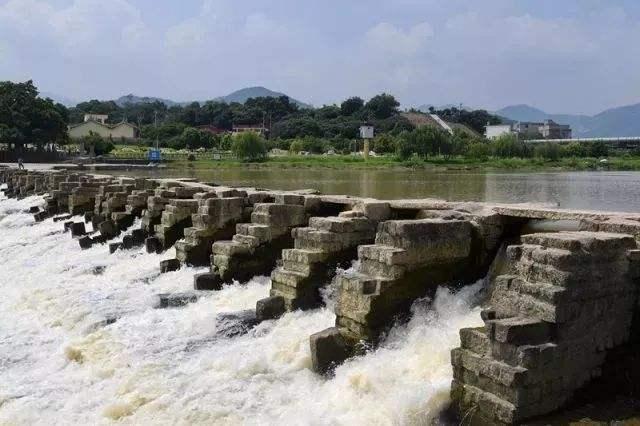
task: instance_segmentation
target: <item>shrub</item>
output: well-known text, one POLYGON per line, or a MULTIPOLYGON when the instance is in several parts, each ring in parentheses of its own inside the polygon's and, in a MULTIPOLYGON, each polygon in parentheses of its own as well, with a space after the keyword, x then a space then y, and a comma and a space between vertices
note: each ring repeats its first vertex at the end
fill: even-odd
POLYGON ((252 132, 244 132, 234 136, 231 148, 232 151, 236 157, 244 161, 261 161, 266 158, 267 152, 266 144, 264 140, 259 134, 252 132))

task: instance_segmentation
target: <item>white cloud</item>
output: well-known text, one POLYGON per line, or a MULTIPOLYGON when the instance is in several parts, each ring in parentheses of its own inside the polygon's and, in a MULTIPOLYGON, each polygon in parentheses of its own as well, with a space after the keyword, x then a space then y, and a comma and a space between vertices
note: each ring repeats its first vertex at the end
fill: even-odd
POLYGON ((389 53, 395 53, 403 55, 414 55, 420 51, 426 44, 428 40, 433 36, 434 32, 432 26, 427 22, 420 23, 406 30, 404 30, 386 22, 382 22, 367 31, 365 37, 369 48, 378 50, 379 49, 389 53))

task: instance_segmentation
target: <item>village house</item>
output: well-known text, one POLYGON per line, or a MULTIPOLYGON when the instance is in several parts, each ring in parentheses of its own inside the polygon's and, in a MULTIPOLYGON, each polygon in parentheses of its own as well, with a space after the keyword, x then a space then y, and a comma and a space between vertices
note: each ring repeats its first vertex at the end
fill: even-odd
POLYGON ((136 139, 139 133, 138 128, 134 125, 125 121, 115 124, 107 124, 108 115, 85 114, 83 123, 69 125, 68 130, 69 137, 72 139, 80 139, 88 135, 92 132, 97 134, 104 138, 121 139, 136 139))

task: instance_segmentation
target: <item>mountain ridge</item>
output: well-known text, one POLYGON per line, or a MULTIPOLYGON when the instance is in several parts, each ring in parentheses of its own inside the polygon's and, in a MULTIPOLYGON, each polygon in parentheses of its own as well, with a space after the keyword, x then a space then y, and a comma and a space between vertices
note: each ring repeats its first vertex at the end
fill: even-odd
POLYGON ((640 103, 611 108, 592 116, 581 114, 551 114, 537 108, 524 104, 511 105, 494 112, 499 116, 516 121, 530 121, 539 122, 550 119, 560 124, 569 124, 572 129, 572 136, 576 138, 599 137, 617 137, 640 136, 640 103))

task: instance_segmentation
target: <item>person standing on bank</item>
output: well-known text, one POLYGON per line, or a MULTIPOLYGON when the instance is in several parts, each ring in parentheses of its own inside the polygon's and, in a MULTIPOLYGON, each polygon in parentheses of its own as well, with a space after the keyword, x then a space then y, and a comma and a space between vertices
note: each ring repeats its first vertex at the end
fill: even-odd
POLYGON ((18 169, 23 170, 24 170, 24 166, 22 158, 18 158, 18 169))

